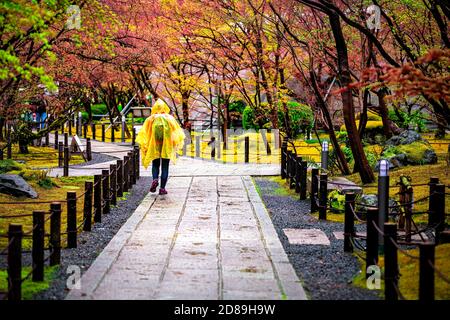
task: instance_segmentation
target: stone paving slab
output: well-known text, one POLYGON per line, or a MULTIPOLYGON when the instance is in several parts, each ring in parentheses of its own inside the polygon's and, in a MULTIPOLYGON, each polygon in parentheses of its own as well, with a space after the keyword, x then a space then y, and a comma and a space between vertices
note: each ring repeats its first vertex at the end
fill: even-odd
POLYGON ((269 216, 249 176, 231 176, 170 177, 167 187, 170 193, 164 197, 149 193, 134 213, 82 277, 80 290, 72 289, 65 299, 206 299, 210 300, 225 299, 307 299, 304 290, 282 247, 269 216))
POLYGON ((330 241, 324 232, 318 229, 292 229, 283 229, 283 231, 287 237, 290 244, 309 245, 330 245, 330 241))

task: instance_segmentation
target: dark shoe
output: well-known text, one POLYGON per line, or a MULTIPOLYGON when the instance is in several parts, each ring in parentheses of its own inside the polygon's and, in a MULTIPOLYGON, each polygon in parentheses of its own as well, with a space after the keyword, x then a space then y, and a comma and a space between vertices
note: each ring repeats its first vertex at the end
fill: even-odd
POLYGON ((159 191, 159 195, 166 195, 168 193, 165 188, 161 188, 159 191))
POLYGON ((158 184, 158 179, 157 179, 153 180, 153 181, 151 185, 150 192, 154 193, 155 192, 157 187, 158 187, 159 183, 158 184))

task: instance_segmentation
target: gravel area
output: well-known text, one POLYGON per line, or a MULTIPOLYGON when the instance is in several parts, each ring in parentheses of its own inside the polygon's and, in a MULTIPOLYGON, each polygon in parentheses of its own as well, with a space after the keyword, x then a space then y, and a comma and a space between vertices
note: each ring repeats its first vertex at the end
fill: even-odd
MULTIPOLYGON (((318 220, 309 214, 310 204, 309 200, 301 201, 290 196, 281 196, 274 193, 275 189, 279 188, 278 184, 266 177, 255 177, 255 183, 259 187, 263 201, 269 212, 276 230, 284 248, 297 274, 302 281, 309 298, 313 300, 373 300, 380 299, 375 291, 366 290, 351 285, 351 279, 361 270, 357 259, 354 255, 343 252, 343 240, 337 240, 333 233, 337 231, 343 232, 343 224, 318 220), (319 229, 325 233, 330 241, 331 245, 291 245, 283 231, 284 228, 319 229)), ((355 228, 360 232, 364 230, 364 225, 359 225, 355 228)))
MULTIPOLYGON (((83 232, 78 235, 78 248, 74 249, 63 249, 61 253, 61 264, 49 289, 40 293, 33 298, 37 300, 63 300, 68 292, 66 288, 66 281, 69 275, 66 273, 68 266, 73 265, 79 266, 82 274, 87 270, 96 258, 102 251, 139 205, 148 192, 152 180, 151 177, 141 177, 133 187, 128 195, 127 199, 119 202, 116 207, 111 207, 110 213, 102 216, 102 222, 93 224, 92 228, 92 232, 83 232)), ((31 265, 31 258, 28 253, 23 256, 23 266, 31 265)), ((6 269, 6 255, 0 258, 0 268, 6 269)))

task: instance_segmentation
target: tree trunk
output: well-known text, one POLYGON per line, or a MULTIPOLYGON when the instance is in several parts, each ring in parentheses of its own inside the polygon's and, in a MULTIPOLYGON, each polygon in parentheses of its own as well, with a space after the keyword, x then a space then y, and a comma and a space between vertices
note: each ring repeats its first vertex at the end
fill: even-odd
POLYGON ((191 124, 189 120, 189 109, 188 100, 189 96, 182 94, 182 105, 183 123, 183 128, 186 129, 190 132, 191 132, 192 128, 191 129, 191 124))
POLYGON ((325 120, 329 128, 329 137, 335 151, 336 156, 338 164, 343 175, 350 175, 350 170, 347 162, 341 148, 339 144, 333 128, 333 125, 331 117, 326 105, 325 101, 323 99, 318 86, 315 73, 310 65, 310 74, 311 82, 314 92, 316 96, 317 103, 319 107, 322 111, 324 115, 325 120))
POLYGON ((346 89, 341 92, 341 96, 343 105, 343 110, 344 120, 347 131, 351 149, 352 151, 356 166, 358 167, 360 176, 363 183, 370 183, 374 181, 375 177, 365 155, 360 137, 356 126, 352 93, 349 87, 351 79, 348 62, 348 56, 346 43, 343 35, 339 16, 335 13, 329 13, 328 15, 334 38, 338 59, 338 68, 340 75, 341 86, 346 89))

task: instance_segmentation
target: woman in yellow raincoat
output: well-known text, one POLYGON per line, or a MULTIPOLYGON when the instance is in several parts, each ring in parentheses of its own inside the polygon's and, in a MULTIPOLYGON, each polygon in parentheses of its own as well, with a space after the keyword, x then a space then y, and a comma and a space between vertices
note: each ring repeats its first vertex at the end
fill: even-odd
POLYGON ((159 184, 159 176, 160 166, 162 167, 161 174, 161 186, 158 194, 167 194, 165 187, 168 179, 169 165, 170 160, 176 163, 176 152, 183 146, 185 135, 183 130, 173 116, 170 115, 170 109, 164 101, 158 99, 152 109, 151 116, 146 119, 142 128, 136 137, 136 141, 140 146, 143 166, 147 168, 152 161, 152 171, 153 181, 151 185, 150 191, 155 192, 159 184))

